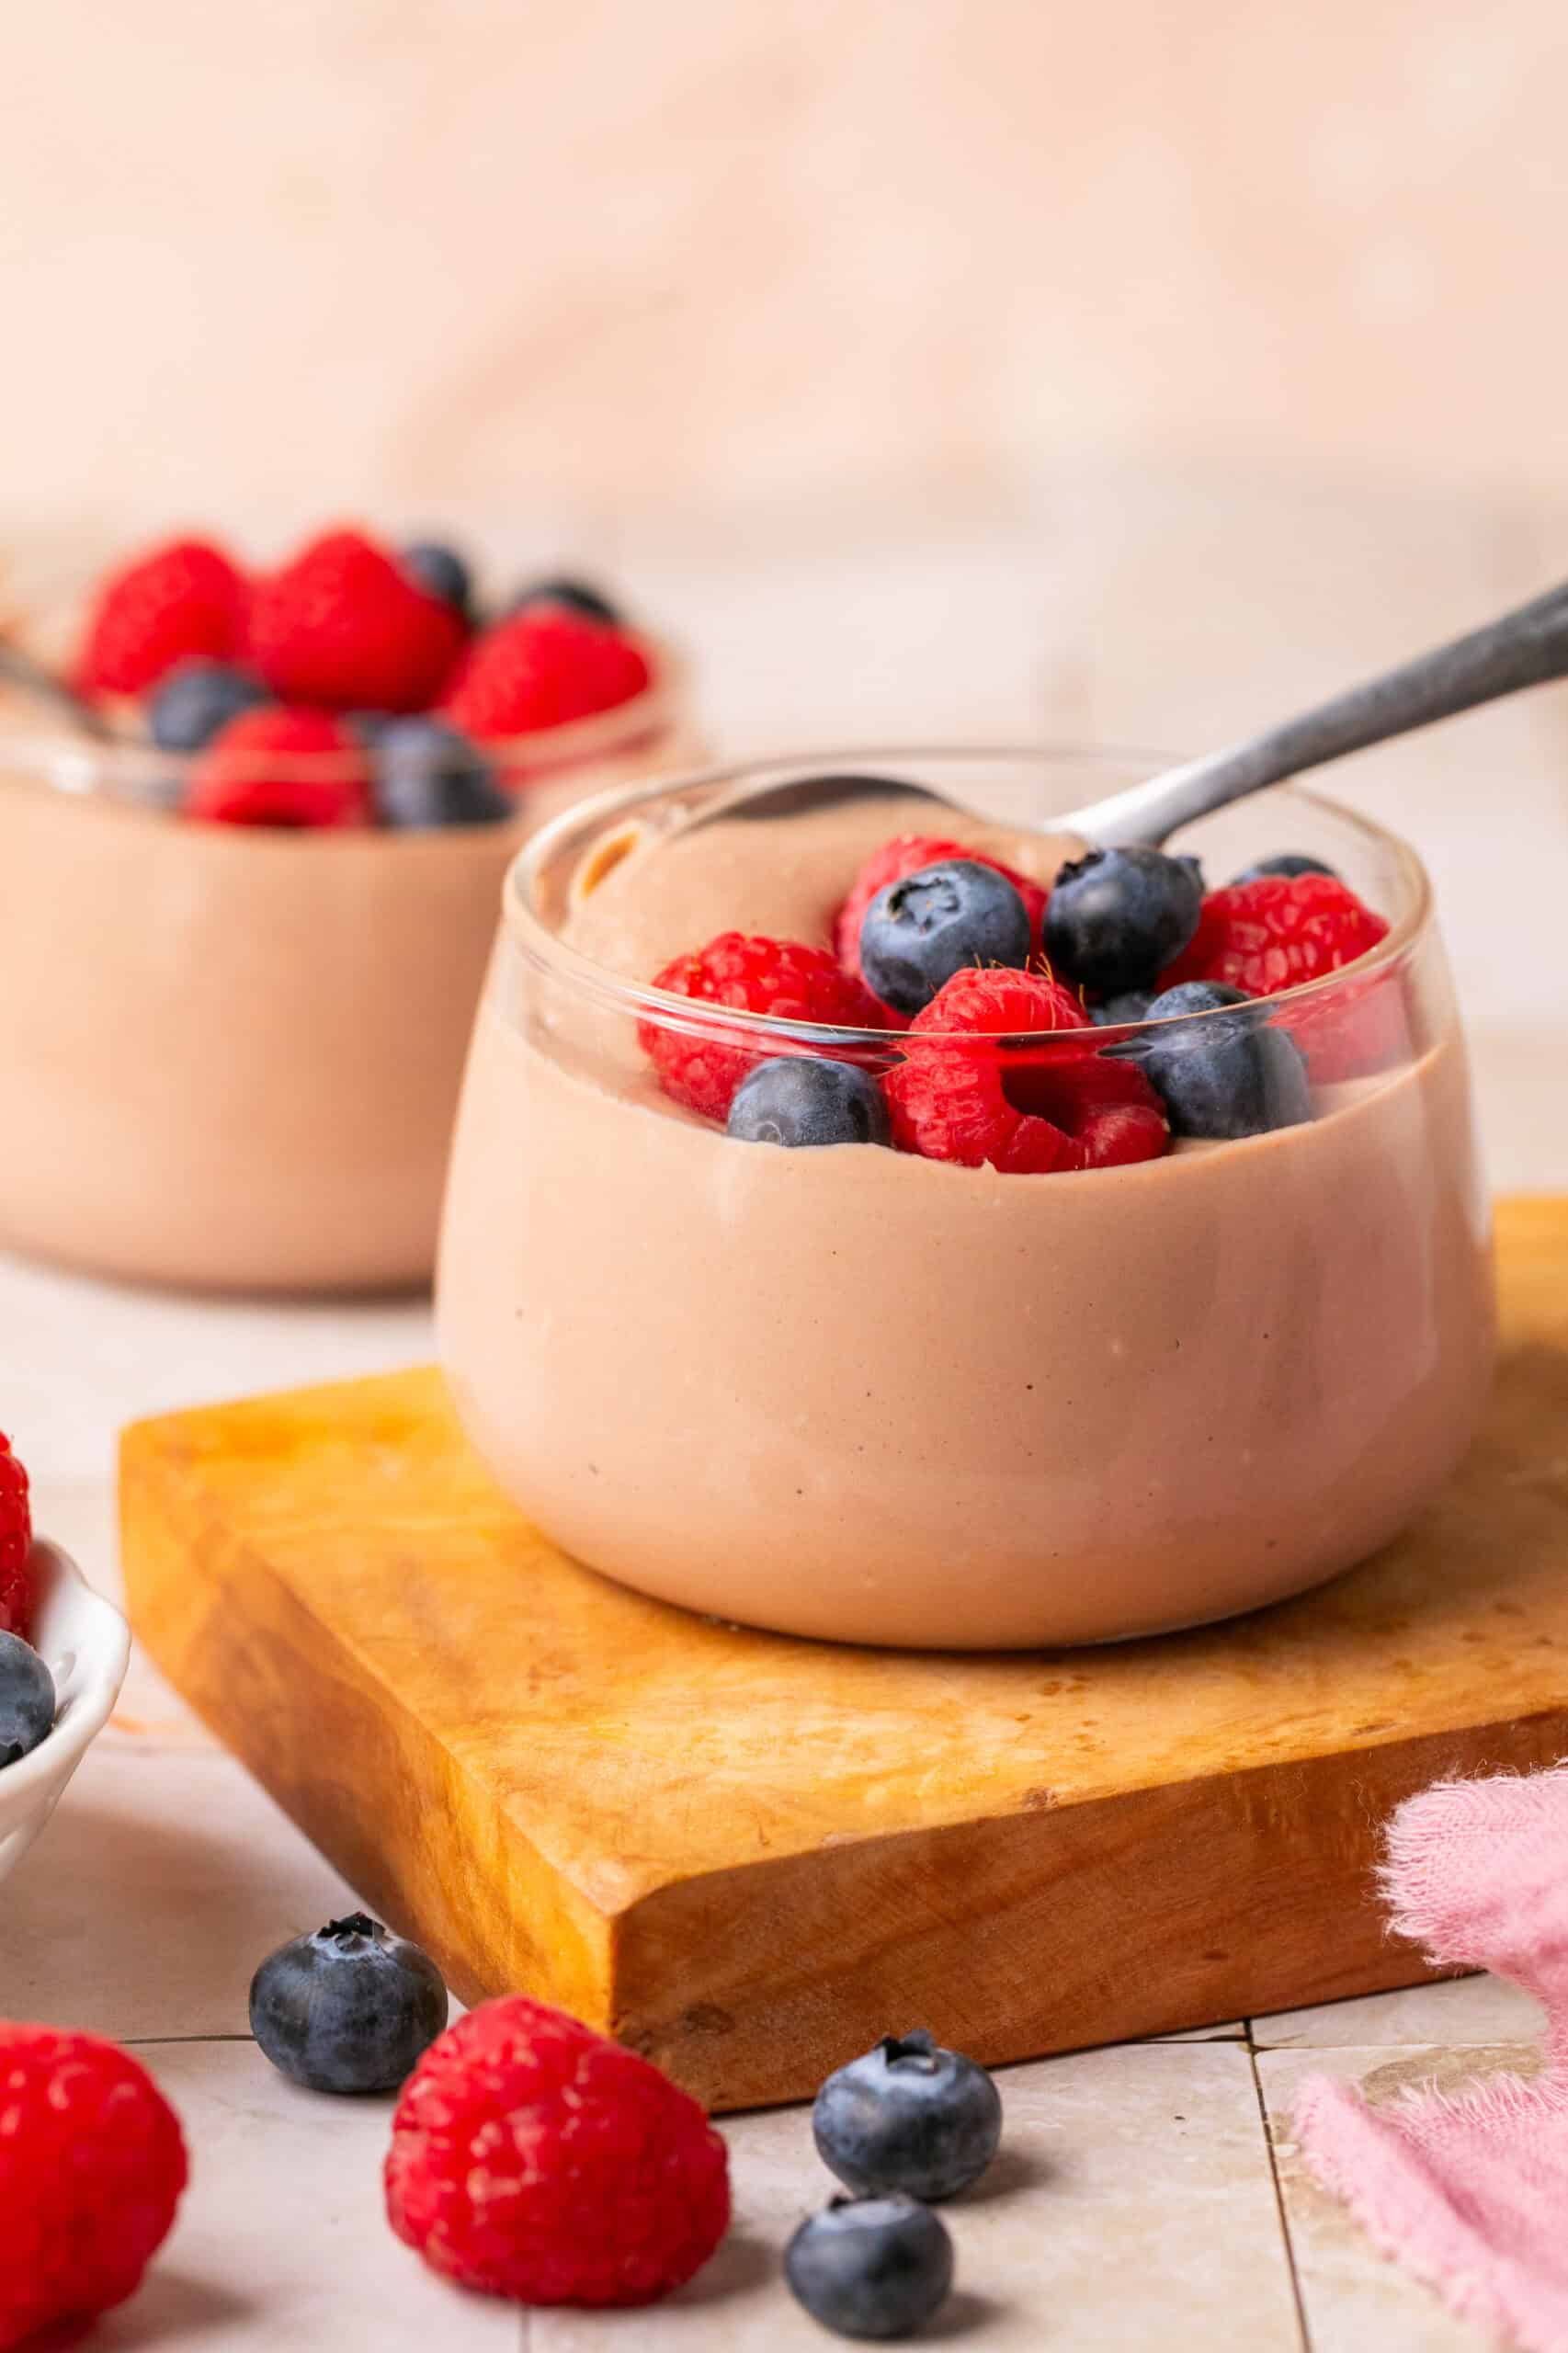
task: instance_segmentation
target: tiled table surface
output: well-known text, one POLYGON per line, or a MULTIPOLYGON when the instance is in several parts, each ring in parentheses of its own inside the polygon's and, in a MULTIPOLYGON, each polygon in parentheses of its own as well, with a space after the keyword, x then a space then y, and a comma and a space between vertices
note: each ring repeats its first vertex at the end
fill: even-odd
MULTIPOLYGON (((43 1840, 0 1895, 0 2012, 80 2025, 135 2045, 177 2106, 193 2152, 193 2184, 167 2253, 142 2294, 101 2333, 105 2347, 189 2347, 191 2353, 298 2353, 319 2347, 528 2348, 526 2353, 588 2353, 597 2346, 667 2353, 781 2353, 824 2342, 779 2285, 779 2256, 790 2228, 832 2188, 812 2151, 807 2112, 798 2109, 725 2120, 737 2193, 734 2233, 693 2287, 653 2313, 605 2316, 516 2313, 464 2299, 435 2281, 389 2234, 378 2194, 389 2104, 323 2102, 285 2084, 246 2038, 245 1991, 255 1961, 276 1942, 349 1906, 350 1891, 138 1658, 116 1720, 86 1759, 43 1840)), ((1483 2342, 1377 2256, 1298 2165, 1289 2113, 1302 2076, 1320 2067, 1386 2091, 1437 2075, 1446 2083, 1526 2059, 1540 2020, 1525 1996, 1480 1978, 1226 2026, 1198 2035, 1095 2051, 1004 2071, 1006 2143, 990 2180, 949 2210, 961 2287, 937 2337, 999 2349, 1246 2347, 1248 2353, 1460 2353, 1483 2342)), ((42 1483, 40 1519, 112 1586, 112 1506, 102 1487, 42 1483)))
MULTIPOLYGON (((137 1658, 116 1722, 91 1753, 43 1841, 0 1896, 0 2012, 85 2025, 138 2045, 176 2101, 194 2147, 194 2181, 176 2235, 144 2293, 102 2332, 106 2347, 268 2348, 528 2346, 535 2353, 615 2347, 764 2353, 824 2342, 779 2288, 778 2254, 790 2227, 827 2192, 801 2110, 729 2120, 739 2215, 729 2244, 694 2287, 654 2314, 528 2317, 469 2302, 439 2287, 386 2231, 377 2188, 387 2108, 316 2102, 277 2078, 244 2036, 248 1974, 269 1946, 346 1906, 350 1893, 137 1658)), ((1290 522, 1294 569, 1278 566, 1256 593, 1288 626, 1267 630, 1230 580, 1245 567, 1211 560, 1223 630, 1245 653, 1227 672, 1175 587, 1203 533, 1176 492, 1095 546, 1094 596, 1084 591, 1084 524, 1067 512, 1054 552, 984 540, 835 572, 844 631, 829 648, 822 572, 804 557, 744 586, 709 558, 644 563, 643 584, 709 651, 720 732, 734 744, 876 734, 1045 733, 1196 745, 1471 618, 1551 575, 1516 529, 1460 529, 1436 509, 1399 510, 1398 552, 1368 557, 1354 516, 1299 504, 1247 541, 1264 566, 1290 522), (805 672, 854 682, 804 730, 778 658, 789 620, 806 615, 805 672), (1222 713, 1195 683, 1206 672, 1246 679, 1222 713), (967 669, 949 631, 954 605, 976 610, 967 669), (1141 662, 1126 650, 1150 609, 1164 631, 1141 662), (1346 583, 1330 623, 1312 581, 1346 583)), ((1318 2066, 1386 2089, 1437 2074, 1447 2082, 1523 2057, 1538 2023, 1524 1998, 1480 1979, 1020 2067, 1006 2074, 1007 2153, 982 2191, 951 2210, 961 2290, 938 2337, 999 2348, 1280 2347, 1337 2353, 1456 2353, 1481 2341, 1373 2254, 1294 2159, 1288 2118, 1300 2080, 1318 2066)), ((33 1465, 40 1523, 113 1588, 113 1432, 134 1414, 422 1358, 430 1347, 424 1303, 267 1307, 148 1296, 0 1263, 0 1400, 33 1465)), ((1568 1184, 1562 992, 1545 989, 1551 911, 1568 894, 1568 711, 1561 696, 1464 722, 1419 764, 1393 764, 1366 788, 1420 839, 1438 874, 1474 1036, 1493 1173, 1506 1186, 1568 1184), (1520 886, 1533 907, 1505 926, 1476 903, 1502 904, 1519 828, 1533 847, 1520 886), (1493 814, 1473 819, 1481 774, 1493 814)))
MULTIPOLYGON (((699 2282, 656 2313, 521 2316, 460 2299, 430 2279, 388 2234, 377 2195, 387 2107, 318 2102, 281 2082, 245 2038, 245 1991, 254 1964, 273 1944, 347 1907, 350 1892, 137 1654, 116 1718, 86 1759, 43 1840, 0 1895, 0 2013, 53 2019, 111 2034, 140 2048, 186 2119, 195 2180, 169 2253, 142 2295, 102 2334, 107 2347, 175 2346, 215 2353, 508 2345, 550 2353, 625 2345, 654 2353, 774 2353, 823 2341, 778 2285, 778 2255, 793 2222, 828 2192, 801 2109, 727 2120, 737 2191, 736 2233, 699 2282)), ((1472 1980, 1021 2066, 1005 2075, 1008 2144, 992 2182, 951 2211, 962 2288, 941 2337, 999 2348, 1312 2348, 1314 2353, 1461 2353, 1482 2341, 1376 2256, 1294 2160, 1288 2117, 1301 2077, 1320 2065, 1386 2090, 1438 2074, 1447 2083, 1524 2058, 1539 2022, 1526 1999, 1488 1980, 1472 1980)), ((109 1449, 117 1423, 148 1407, 415 1358, 429 1350, 424 1305, 273 1309, 157 1299, 0 1263, 0 1313, 38 1467, 38 1518, 109 1591, 118 1585, 109 1449)))

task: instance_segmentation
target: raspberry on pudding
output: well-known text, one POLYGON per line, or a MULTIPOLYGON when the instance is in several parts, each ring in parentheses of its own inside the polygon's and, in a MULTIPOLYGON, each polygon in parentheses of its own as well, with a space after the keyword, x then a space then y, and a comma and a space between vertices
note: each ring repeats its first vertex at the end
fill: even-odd
POLYGON ((1408 850, 1356 817, 1281 793, 1197 829, 1163 868, 1118 860, 1041 955, 1035 920, 953 871, 961 865, 1040 893, 1049 944, 1053 878, 1084 861, 1084 845, 1043 827, 1106 784, 1106 763, 951 755, 914 769, 952 801, 909 865, 908 795, 748 812, 745 800, 801 773, 765 767, 620 797, 551 828, 518 861, 470 1063, 449 1188, 437 1293, 442 1354, 462 1421, 504 1488, 547 1535, 590 1565, 668 1601, 790 1632, 893 1644, 982 1647, 1105 1640, 1202 1621, 1293 1593, 1366 1557, 1426 1502, 1470 1436, 1488 1379, 1492 1323, 1486 1211, 1474 1154, 1462 1045, 1423 875, 1408 850), (1332 860, 1381 938, 1281 997, 1251 998, 1233 982, 1172 979, 1203 926, 1193 856, 1224 871, 1293 839, 1332 860), (858 1018, 832 978, 863 988, 871 908, 930 871, 892 918, 898 995, 858 1018), (1322 1066, 1313 1038, 1358 1049, 1374 1022, 1379 1051, 1322 1066))
MULTIPOLYGON (((1207 896, 1191 942, 1162 978, 1165 987, 1194 980, 1229 984, 1256 998, 1324 978, 1367 956, 1386 937, 1388 923, 1321 863, 1289 853, 1207 896)), ((1398 1059, 1402 1027, 1399 1005, 1375 975, 1326 1003, 1306 1000, 1281 1015, 1281 1024, 1294 1036, 1320 1085, 1373 1072, 1398 1059)))
POLYGON ((246 709, 227 721, 194 762, 185 804, 189 816, 226 824, 310 830, 367 824, 371 815, 369 769, 363 748, 350 730, 321 710, 279 707, 246 709))
POLYGON ((616 624, 547 604, 529 604, 481 634, 457 665, 446 688, 442 706, 449 718, 480 740, 502 740, 584 719, 637 698, 648 688, 652 673, 646 653, 616 624))
POLYGON ((336 530, 316 538, 286 564, 257 581, 252 602, 246 650, 259 676, 280 700, 346 710, 410 710, 426 708, 436 699, 462 651, 466 631, 463 617, 447 597, 432 592, 418 570, 358 530, 336 530))
POLYGON ((1158 1157, 1168 1146, 1168 1123, 1159 1097, 1137 1066, 1103 1056, 1079 999, 1044 974, 974 970, 957 972, 913 1022, 903 1056, 885 1078, 896 1143, 926 1158, 1019 1175, 1107 1167, 1158 1157), (1065 1039, 1077 1034, 1082 1051, 1062 1051, 1065 1039))
MULTIPOLYGON (((726 932, 697 952, 675 959, 655 977, 655 986, 691 1000, 800 1023, 847 1026, 876 1022, 879 1011, 863 986, 842 970, 825 948, 726 932)), ((654 1020, 644 1024, 640 1036, 667 1096, 714 1120, 726 1119, 737 1088, 768 1051, 767 1033, 758 1032, 756 1043, 726 1043, 686 1036, 672 1023, 654 1020)))
POLYGON ((186 539, 167 542, 129 561, 104 577, 92 599, 74 668, 75 687, 85 696, 138 697, 153 688, 182 661, 225 661, 242 656, 247 641, 250 582, 227 551, 208 540, 186 539))

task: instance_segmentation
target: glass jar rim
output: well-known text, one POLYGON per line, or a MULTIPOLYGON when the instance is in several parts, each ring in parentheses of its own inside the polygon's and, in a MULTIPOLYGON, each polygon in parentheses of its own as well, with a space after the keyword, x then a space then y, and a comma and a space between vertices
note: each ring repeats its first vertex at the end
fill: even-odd
MULTIPOLYGON (((756 779, 756 790, 771 789, 771 771, 783 767, 802 776, 895 769, 899 761, 1054 762, 1142 767, 1151 775, 1176 764, 1172 756, 1119 745, 1007 742, 984 744, 863 745, 721 762, 633 786, 616 786, 566 809, 531 836, 508 866, 502 892, 503 933, 537 968, 602 1005, 659 1028, 699 1031, 708 1037, 778 1038, 812 1046, 869 1054, 896 1049, 908 1031, 808 1022, 692 998, 629 979, 571 945, 541 919, 536 904, 538 875, 573 832, 632 822, 640 813, 681 793, 756 779)), ((1434 901, 1429 879, 1420 857, 1403 837, 1327 795, 1304 790, 1291 780, 1269 790, 1330 813, 1391 858, 1401 872, 1406 903, 1375 947, 1329 973, 1247 1001, 1249 1014, 1316 1003, 1403 963, 1431 926, 1434 901)), ((1200 1009, 1148 1022, 1109 1025, 1093 1033, 1109 1043, 1131 1029, 1149 1038, 1214 1017, 1212 1010, 1200 1009)), ((920 1030, 922 1040, 965 1039, 992 1035, 1044 1043, 1055 1039, 1085 1040, 1083 1030, 1021 1031, 1013 1027, 998 1032, 920 1030)), ((744 804, 744 790, 725 805, 725 814, 744 804)))
MULTIPOLYGON (((100 739, 62 723, 0 733, 0 784, 9 776, 28 784, 41 784, 72 799, 108 801, 144 817, 165 820, 169 817, 168 786, 186 777, 203 753, 165 750, 152 743, 112 737, 100 739)), ((650 683, 637 694, 599 712, 516 736, 483 740, 476 747, 485 759, 506 773, 553 772, 588 764, 654 734, 676 717, 688 678, 686 659, 670 642, 638 631, 626 631, 650 661, 650 683)), ((363 753, 333 751, 256 755, 257 766, 291 780, 335 779, 359 767, 363 753)), ((389 713, 393 718, 439 716, 435 713, 389 713)), ((327 829, 322 840, 342 839, 346 835, 327 829)))

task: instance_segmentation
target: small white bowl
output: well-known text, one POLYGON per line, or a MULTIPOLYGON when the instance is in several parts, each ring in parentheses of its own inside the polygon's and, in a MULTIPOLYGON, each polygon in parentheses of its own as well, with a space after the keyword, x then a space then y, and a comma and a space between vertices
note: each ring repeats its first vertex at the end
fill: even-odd
POLYGON ((54 1729, 34 1751, 0 1772, 0 1881, 9 1874, 40 1832, 90 1743, 107 1722, 123 1683, 129 1658, 130 1632, 119 1612, 88 1586, 74 1561, 55 1545, 40 1540, 33 1547, 32 1563, 38 1602, 32 1637, 55 1679, 58 1711, 54 1729))

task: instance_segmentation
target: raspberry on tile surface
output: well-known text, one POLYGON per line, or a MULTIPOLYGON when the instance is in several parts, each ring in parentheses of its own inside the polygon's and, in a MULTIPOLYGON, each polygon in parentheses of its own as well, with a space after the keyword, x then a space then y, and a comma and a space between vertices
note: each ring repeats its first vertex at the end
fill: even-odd
POLYGON ((0 2216, 4 2220, 5 2258, 0 2264, 0 2349, 22 2346, 39 2332, 56 2324, 84 2323, 122 2303, 139 2288, 148 2262, 166 2237, 187 2179, 187 2158, 177 2118, 145 2070, 131 2054, 96 2036, 30 2025, 0 2022, 0 2086, 4 2092, 4 2130, 0 2131, 0 2216))
POLYGON ((393 2231, 440 2274, 471 2290, 533 2305, 633 2306, 652 2302, 693 2278, 722 2240, 731 2219, 727 2149, 700 2106, 647 2061, 542 2003, 520 1995, 483 2005, 452 2026, 427 2051, 405 2087, 396 2111, 385 2172, 387 2211, 393 2231))

